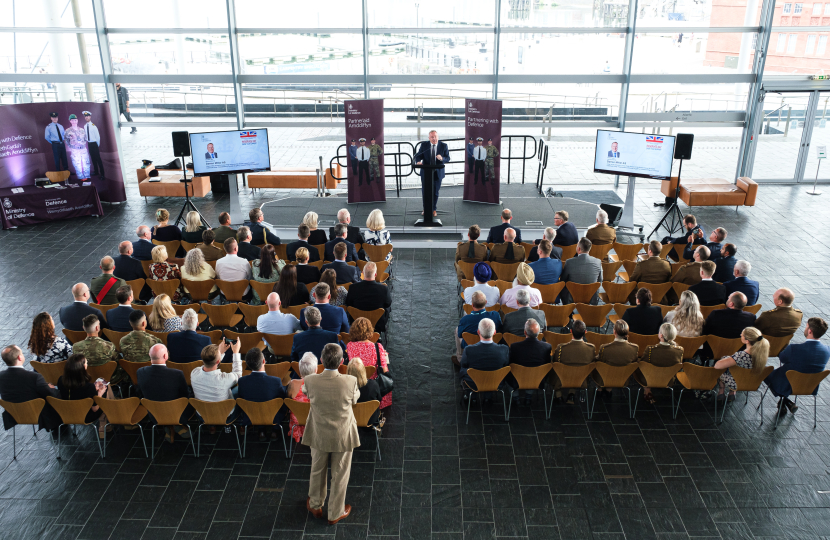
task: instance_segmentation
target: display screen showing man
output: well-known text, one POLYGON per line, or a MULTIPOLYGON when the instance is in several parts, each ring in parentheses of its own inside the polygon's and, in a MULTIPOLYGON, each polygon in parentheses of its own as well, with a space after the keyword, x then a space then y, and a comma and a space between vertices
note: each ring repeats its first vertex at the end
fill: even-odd
POLYGON ((102 180, 106 179, 102 160, 100 154, 100 147, 101 139, 99 131, 96 125, 91 121, 92 115, 90 111, 83 111, 84 120, 85 120, 84 130, 86 134, 91 162, 93 170, 90 174, 99 176, 102 180))
POLYGON ((51 144, 56 171, 68 170, 68 162, 65 144, 65 128, 58 123, 59 119, 59 114, 53 111, 50 115, 51 123, 45 128, 45 139, 51 144))
POLYGON ((618 143, 614 141, 611 145, 611 149, 608 153, 608 157, 611 157, 616 158, 620 157, 620 154, 618 150, 618 143))
POLYGON ((205 158, 208 159, 215 159, 218 155, 214 150, 214 145, 210 142, 207 146, 207 151, 205 154, 205 158))
MULTIPOLYGON (((446 143, 440 141, 436 130, 432 130, 429 134, 429 140, 420 143, 420 151, 416 154, 415 159, 417 165, 428 165, 432 166, 442 163, 448 163, 450 159, 448 147, 446 143)), ((426 197, 425 182, 431 179, 433 188, 432 205, 433 216, 437 216, 437 202, 442 181, 445 175, 444 168, 427 170, 421 167, 421 173, 422 197, 424 197, 424 207, 428 209, 430 205, 426 197)))

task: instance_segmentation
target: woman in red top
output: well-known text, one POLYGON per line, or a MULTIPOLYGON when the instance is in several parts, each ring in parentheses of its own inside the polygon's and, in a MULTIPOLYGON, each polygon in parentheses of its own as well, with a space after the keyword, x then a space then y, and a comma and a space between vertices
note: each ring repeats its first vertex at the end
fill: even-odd
MULTIPOLYGON (((168 258, 166 246, 160 245, 153 248, 151 252, 154 263, 149 266, 149 279, 159 281, 167 281, 173 279, 182 280, 181 272, 178 265, 166 262, 168 258)), ((179 302, 183 293, 181 283, 172 296, 171 299, 173 303, 179 302)))
MULTIPOLYGON (((347 345, 347 354, 350 359, 360 358, 365 366, 378 366, 378 361, 375 343, 370 340, 374 331, 370 321, 364 317, 360 317, 351 325, 350 336, 350 341, 347 345)), ((380 363, 381 368, 384 372, 388 372, 388 354, 381 344, 377 344, 381 356, 380 363)), ((384 408, 392 405, 392 393, 390 392, 382 397, 380 407, 384 408)), ((376 379, 378 375, 377 369, 372 379, 376 379)))
MULTIPOLYGON (((308 398, 302 390, 304 377, 313 374, 317 372, 318 361, 313 353, 308 352, 304 354, 299 363, 299 373, 302 379, 296 380, 292 380, 289 384, 287 394, 290 399, 301 402, 310 402, 308 398)), ((304 431, 304 426, 298 426, 298 421, 294 413, 291 411, 289 421, 289 434, 291 434, 291 429, 295 428, 293 432, 293 436, 296 442, 300 444, 304 431)))

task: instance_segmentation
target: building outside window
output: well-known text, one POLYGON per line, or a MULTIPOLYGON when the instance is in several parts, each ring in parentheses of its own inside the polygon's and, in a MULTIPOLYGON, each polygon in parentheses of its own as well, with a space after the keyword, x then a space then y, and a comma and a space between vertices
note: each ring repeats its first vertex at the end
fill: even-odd
POLYGON ((822 8, 823 4, 819 3, 815 3, 813 6, 813 10, 812 15, 815 16, 820 16, 822 12, 822 8))
POLYGON ((827 36, 825 35, 821 35, 823 36, 819 36, 818 49, 817 47, 816 55, 818 56, 822 56, 825 54, 827 42, 827 36))
POLYGON ((783 5, 783 9, 782 13, 785 15, 787 15, 791 14, 792 8, 792 4, 790 3, 786 3, 783 5))
POLYGON ((802 13, 803 8, 803 4, 801 3, 795 3, 794 5, 794 9, 793 13, 794 15, 798 15, 802 13))
POLYGON ((790 34, 789 37, 787 48, 787 54, 793 54, 795 53, 798 36, 797 34, 790 34))
POLYGON ((812 55, 814 50, 816 38, 816 35, 808 35, 806 47, 805 52, 806 55, 812 55))

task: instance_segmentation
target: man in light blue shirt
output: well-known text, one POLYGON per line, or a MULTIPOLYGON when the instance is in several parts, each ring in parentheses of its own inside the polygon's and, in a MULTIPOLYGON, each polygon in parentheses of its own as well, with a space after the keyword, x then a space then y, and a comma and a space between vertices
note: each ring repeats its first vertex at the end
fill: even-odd
MULTIPOLYGON (((266 303, 268 307, 268 312, 258 317, 257 322, 257 331, 268 334, 281 335, 292 334, 301 330, 300 321, 293 315, 280 312, 281 301, 277 293, 272 292, 267 296, 266 303)), ((269 349, 273 354, 274 352, 269 345, 269 349)))
POLYGON ((562 264, 561 260, 551 258, 552 244, 548 239, 542 239, 538 247, 539 259, 534 262, 529 264, 535 275, 535 283, 542 285, 548 285, 558 282, 562 271, 562 264))
POLYGON ((51 144, 56 171, 61 171, 68 170, 68 159, 65 144, 65 129, 58 122, 58 114, 55 112, 50 113, 51 123, 45 128, 45 139, 51 144))
POLYGON ((479 262, 474 265, 474 275, 475 285, 464 289, 463 295, 466 304, 473 304, 472 300, 473 294, 477 291, 482 292, 486 299, 486 303, 485 307, 489 307, 499 303, 501 294, 498 288, 487 283, 492 275, 490 266, 484 262, 479 262))

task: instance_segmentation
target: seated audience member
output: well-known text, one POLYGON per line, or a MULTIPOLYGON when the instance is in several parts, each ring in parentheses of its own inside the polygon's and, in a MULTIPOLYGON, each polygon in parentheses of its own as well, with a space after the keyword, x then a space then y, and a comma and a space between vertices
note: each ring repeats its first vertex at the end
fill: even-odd
MULTIPOLYGON (((526 319, 523 330, 525 339, 514 343, 509 347, 509 363, 527 367, 537 367, 551 362, 552 345, 537 339, 542 329, 536 319, 526 319)), ((509 374, 506 381, 515 391, 519 387, 518 382, 513 375, 509 374)), ((525 405, 530 405, 533 390, 527 390, 525 394, 525 405)), ((518 393, 513 399, 518 403, 518 393)), ((544 388, 544 379, 539 388, 544 388)))
POLYGON ((359 281, 359 268, 348 265, 346 260, 348 247, 343 241, 334 246, 334 261, 327 264, 323 265, 321 271, 332 269, 337 273, 337 284, 350 283, 359 281))
POLYGON ((172 306, 169 295, 162 294, 157 296, 153 304, 152 310, 148 318, 148 326, 151 331, 160 332, 172 332, 179 331, 181 327, 181 319, 177 314, 172 306))
POLYGON ((674 283, 682 283, 690 286, 699 283, 701 280, 700 270, 702 263, 709 259, 710 251, 706 246, 701 245, 696 247, 693 253, 693 260, 687 263, 682 267, 678 269, 676 273, 671 277, 670 281, 674 283))
POLYGON ((700 309, 700 305, 696 295, 687 289, 681 294, 678 306, 674 309, 666 314, 663 322, 673 324, 679 337, 699 337, 702 333, 704 323, 704 319, 700 309))
POLYGON ((207 228, 203 225, 200 214, 195 211, 191 211, 186 215, 185 227, 182 233, 182 240, 192 244, 197 244, 202 241, 202 234, 207 228))
POLYGON ((155 246, 151 241, 151 231, 149 227, 145 225, 142 225, 137 228, 136 233, 138 237, 138 240, 132 243, 133 251, 133 256, 140 261, 148 261, 152 260, 151 251, 155 246))
MULTIPOLYGON (((576 256, 566 261, 559 281, 578 283, 576 284, 588 284, 602 282, 602 265, 600 260, 589 255, 592 244, 587 238, 581 238, 577 244, 576 251, 576 256)), ((572 296, 566 287, 559 296, 564 304, 569 304, 573 302, 572 296)), ((595 293, 591 299, 590 304, 595 306, 598 302, 598 295, 595 293)))
POLYGON ((636 334, 645 335, 653 335, 658 333, 663 320, 662 312, 660 307, 652 305, 652 295, 651 291, 645 288, 640 288, 636 294, 636 306, 626 309, 623 315, 622 320, 628 324, 629 331, 636 334))
MULTIPOLYGON (((709 241, 704 245, 709 249, 710 255, 708 260, 716 261, 721 256, 722 242, 727 238, 727 231, 723 227, 719 227, 710 232, 709 241)), ((690 234, 687 238, 687 245, 682 256, 686 259, 692 259, 693 251, 696 245, 702 244, 703 233, 702 230, 698 230, 694 236, 690 234)))
MULTIPOLYGON (((276 283, 279 279, 280 272, 286 265, 285 261, 278 258, 274 246, 266 243, 261 250, 261 258, 252 262, 251 268, 252 274, 252 279, 258 282, 269 283, 276 283)), ((263 303, 256 290, 252 290, 251 305, 259 305, 263 303)))
POLYGON ((56 335, 54 322, 50 314, 46 312, 42 312, 34 317, 28 345, 29 350, 36 356, 35 361, 43 363, 56 363, 66 360, 72 353, 72 346, 64 337, 56 335))
MULTIPOLYGON (((361 243, 364 241, 359 227, 350 225, 351 221, 351 217, 349 211, 344 208, 338 211, 337 215, 338 223, 348 226, 348 231, 346 240, 354 244, 361 243)), ((329 236, 328 240, 335 240, 337 237, 335 230, 336 226, 329 227, 329 236)), ((327 241, 324 235, 323 231, 319 231, 323 234, 321 242, 314 242, 315 245, 323 244, 327 241)), ((315 227, 316 229, 317 217, 315 213, 314 218, 315 227)))
POLYGON ((547 227, 544 231, 543 237, 534 241, 535 245, 530 251, 527 257, 527 263, 538 261, 540 257, 538 247, 542 240, 546 240, 550 242, 552 247, 550 256, 551 258, 561 260, 562 256, 562 248, 553 245, 553 241, 556 236, 556 230, 551 227, 547 227))
MULTIPOLYGON (((169 281, 174 279, 181 280, 182 276, 179 268, 177 264, 172 264, 167 262, 168 254, 166 247, 162 245, 158 245, 152 251, 152 257, 154 262, 149 267, 149 274, 148 279, 155 281, 169 281)), ((172 302, 180 302, 183 292, 181 285, 173 293, 172 302)))
POLYGON ((364 311, 371 311, 384 308, 385 312, 374 326, 377 332, 385 332, 392 301, 391 293, 387 285, 376 281, 377 265, 373 262, 367 262, 363 269, 362 280, 351 285, 344 305, 364 311))
POLYGON ((355 244, 352 243, 346 240, 347 232, 348 230, 346 225, 338 224, 335 228, 336 237, 332 240, 325 243, 324 254, 324 259, 327 261, 331 261, 340 260, 335 253, 335 247, 342 242, 346 247, 346 252, 343 260, 346 262, 356 262, 358 259, 358 255, 355 249, 355 244))
MULTIPOLYGON (((310 233, 308 241, 310 245, 317 246, 326 244, 328 240, 324 231, 318 229, 318 213, 310 211, 305 214, 302 223, 308 226, 310 233)), ((337 236, 334 232, 334 226, 330 230, 332 235, 331 240, 334 240, 337 236)), ((353 226, 353 229, 357 229, 357 238, 361 238, 359 228, 353 226)), ((348 226, 348 222, 350 222, 350 216, 345 224, 348 226)), ((320 253, 321 257, 325 254, 324 253, 320 253)), ((338 216, 340 216, 340 212, 338 212, 338 216)), ((357 243, 361 242, 357 239, 357 243)), ((340 223, 343 224, 342 220, 340 223)))
POLYGON ((224 250, 214 244, 215 234, 210 228, 202 232, 202 243, 197 244, 195 248, 201 250, 207 262, 216 261, 225 256, 224 250))
POLYGON ((191 372, 191 386, 193 390, 194 397, 202 401, 216 402, 235 398, 233 389, 237 384, 239 379, 242 375, 242 360, 240 352, 241 340, 229 344, 223 339, 218 346, 212 344, 207 346, 202 350, 201 355, 204 365, 196 368, 191 372), (232 351, 232 371, 228 373, 222 372, 219 368, 222 359, 229 347, 232 351))
POLYGON ((298 228, 298 240, 287 245, 286 250, 287 257, 289 261, 297 261, 296 253, 298 249, 305 248, 309 254, 309 258, 307 262, 315 262, 321 260, 319 252, 316 248, 312 248, 311 244, 308 241, 310 235, 310 231, 307 225, 301 224, 298 228))
MULTIPOLYGON (((201 352, 203 348, 211 344, 211 340, 209 336, 198 334, 196 331, 199 322, 197 313, 192 309, 186 309, 182 316, 181 331, 169 334, 167 340, 167 346, 170 356, 174 362, 183 363, 198 361, 201 357, 201 352)), ((149 335, 141 331, 139 334, 149 335)))
POLYGON ((555 211, 554 222, 557 227, 556 236, 554 237, 553 244, 557 246, 569 246, 577 244, 579 240, 579 236, 576 229, 575 225, 568 221, 569 217, 568 212, 564 210, 555 211))
MULTIPOLYGON (((239 281, 249 282, 253 277, 251 266, 247 260, 238 256, 238 244, 235 238, 228 238, 224 244, 224 251, 227 254, 216 262, 216 271, 217 279, 230 282, 239 281)), ((242 301, 247 303, 252 297, 252 290, 249 285, 244 291, 242 301)))
POLYGON ((734 256, 737 250, 736 245, 727 242, 722 248, 720 253, 721 257, 714 261, 716 264, 716 270, 713 279, 718 282, 725 283, 735 279, 734 272, 734 267, 738 260, 734 256))
POLYGON ((83 283, 77 283, 72 288, 72 292, 74 300, 72 304, 60 308, 60 319, 61 323, 65 329, 75 331, 83 331, 83 319, 88 315, 92 314, 96 315, 101 323, 103 328, 108 328, 103 315, 100 310, 93 308, 87 304, 90 297, 89 287, 83 283))
MULTIPOLYGON (((237 398, 260 403, 286 397, 286 391, 279 377, 268 375, 265 370, 265 360, 262 352, 259 348, 253 347, 246 353, 245 362, 252 374, 239 378, 237 398)), ((271 429, 270 437, 272 441, 276 441, 284 413, 280 410, 274 417, 274 424, 271 429)), ((246 414, 241 411, 238 425, 247 426, 251 424, 246 414)), ((259 426, 259 441, 266 441, 265 427, 259 426)))
POLYGON ((803 314, 801 310, 795 309, 792 305, 794 301, 794 294, 789 288, 780 288, 773 295, 774 309, 762 312, 758 317, 753 326, 758 329, 765 335, 773 337, 782 337, 794 334, 800 326, 802 320, 803 314))
POLYGON ((251 243, 252 239, 251 232, 249 228, 245 226, 241 226, 237 231, 236 237, 238 242, 238 255, 250 262, 259 259, 261 255, 261 248, 251 243))
POLYGON ((704 243, 703 238, 706 237, 702 227, 697 225, 696 217, 691 214, 687 214, 684 218, 683 222, 686 229, 682 235, 677 237, 672 237, 668 236, 663 238, 660 242, 662 244, 689 244, 689 237, 692 236, 692 231, 697 230, 692 243, 695 244, 700 244, 704 243))
MULTIPOLYGON (((648 249, 648 258, 637 263, 629 278, 629 282, 642 282, 654 284, 660 284, 670 282, 672 275, 671 268, 671 264, 660 257, 662 246, 658 241, 650 241, 648 249)), ((629 303, 634 303, 634 291, 629 297, 629 303)))
POLYGON ((113 258, 114 268, 113 275, 126 281, 132 281, 136 279, 146 279, 146 275, 140 261, 132 256, 133 252, 133 244, 128 241, 124 241, 119 244, 119 255, 113 258))
MULTIPOLYGON (((289 313, 287 314, 280 311, 281 304, 279 294, 272 292, 267 296, 266 303, 268 308, 268 312, 258 317, 257 322, 257 331, 265 334, 280 335, 286 335, 301 331, 301 326, 299 320, 293 315, 289 313)), ((275 351, 268 345, 269 351, 273 354, 275 351)))
POLYGON ((492 274, 491 267, 484 262, 477 262, 474 267, 474 286, 465 288, 463 292, 465 304, 472 304, 472 296, 476 291, 480 291, 485 295, 486 301, 485 307, 489 307, 499 303, 501 293, 498 287, 486 283, 491 280, 492 274))
POLYGON ((516 292, 515 301, 517 305, 517 310, 505 315, 502 329, 504 333, 519 335, 524 331, 526 321, 529 319, 535 320, 541 328, 546 329, 546 320, 544 311, 530 308, 530 291, 523 289, 516 292))
POLYGON ((131 287, 126 285, 116 289, 116 299, 118 303, 118 307, 108 310, 107 315, 108 326, 113 330, 119 332, 129 332, 131 329, 129 322, 130 314, 135 311, 132 305, 134 299, 131 287))
POLYGON ((483 371, 494 371, 509 365, 509 349, 506 345, 494 343, 493 337, 496 332, 496 326, 492 320, 484 318, 479 320, 476 331, 480 338, 479 342, 465 348, 460 361, 461 386, 464 393, 464 400, 469 399, 470 389, 475 390, 476 386, 472 379, 467 375, 467 370, 471 368, 483 371))
POLYGON ((563 265, 560 259, 551 257, 552 245, 548 240, 544 239, 534 249, 538 254, 536 261, 528 264, 535 275, 535 282, 542 285, 548 285, 558 282, 563 269, 563 265))
POLYGON ((735 292, 728 298, 725 309, 713 310, 706 319, 704 323, 702 334, 711 335, 728 339, 734 339, 740 337, 743 330, 748 327, 754 325, 756 318, 754 314, 742 310, 746 305, 746 298, 744 294, 740 292, 735 292))
MULTIPOLYGON (((367 378, 365 366, 360 358, 350 360, 346 373, 356 378, 360 394, 358 403, 374 401, 380 402, 382 398, 379 387, 376 380, 367 378)), ((368 421, 368 425, 373 426, 379 426, 379 422, 380 406, 372 415, 368 421)))
MULTIPOLYGON (((664 323, 660 328, 658 335, 660 342, 656 345, 651 345, 646 348, 640 362, 646 362, 658 367, 668 367, 683 362, 683 348, 675 343, 676 330, 672 324, 668 323, 664 323)), ((644 398, 648 403, 652 404, 656 403, 650 388, 643 386, 644 398)), ((641 384, 645 384, 645 380, 639 372, 635 372, 634 378, 641 384)))
POLYGON ((504 230, 504 243, 495 244, 490 251, 490 255, 489 260, 495 262, 506 264, 512 264, 524 261, 526 257, 525 251, 523 246, 514 242, 516 238, 516 231, 510 227, 504 230))
POLYGON ((138 310, 134 310, 129 317, 129 323, 132 329, 130 333, 122 337, 119 343, 120 349, 125 360, 132 362, 147 362, 149 351, 153 346, 161 343, 160 339, 146 332, 147 319, 143 311, 138 310))
POLYGON ((281 271, 279 280, 274 286, 272 291, 278 294, 281 300, 285 301, 285 306, 287 307, 307 304, 309 299, 309 294, 305 283, 298 282, 297 277, 297 268, 293 265, 286 265, 281 271))
POLYGON ((487 260, 488 256, 488 250, 486 244, 481 244, 477 241, 482 231, 478 225, 472 225, 468 230, 468 242, 459 242, 457 245, 454 264, 457 276, 459 282, 466 278, 458 263, 458 261, 475 264, 487 260))
POLYGON ((214 229, 215 235, 215 243, 223 244, 226 239, 231 238, 236 238, 237 231, 230 227, 231 221, 230 215, 226 212, 222 212, 218 218, 220 226, 214 229))
POLYGON ((513 217, 510 209, 506 208, 502 210, 501 217, 502 224, 490 228, 486 242, 488 244, 497 244, 505 241, 505 231, 508 229, 512 229, 515 231, 512 242, 521 243, 521 230, 510 223, 513 217))
MULTIPOLYGON (((321 324, 322 328, 335 333, 348 332, 349 328, 348 318, 345 310, 341 307, 336 307, 329 304, 331 295, 328 284, 324 283, 318 283, 315 292, 315 302, 314 307, 320 311, 322 319, 321 324)), ((300 319, 303 330, 307 330, 309 326, 305 323, 304 312, 307 308, 303 308, 300 319)))
MULTIPOLYGON (((145 399, 160 402, 171 401, 182 398, 189 398, 189 391, 184 375, 181 370, 167 368, 166 364, 169 358, 168 351, 164 344, 158 343, 151 347, 148 354, 151 365, 143 367, 137 370, 137 378, 139 390, 145 399)), ((165 427, 165 439, 172 443, 174 439, 174 432, 184 439, 190 439, 190 433, 187 427, 183 426, 165 427)), ((181 416, 180 421, 183 424, 193 415, 194 411, 189 404, 181 416)))
MULTIPOLYGON (((332 306, 342 307, 346 305, 348 295, 348 291, 344 286, 337 285, 336 278, 336 274, 335 270, 329 268, 322 273, 318 283, 326 283, 329 287, 332 297, 330 303, 332 306)), ((309 292, 309 302, 314 302, 314 297, 316 288, 316 284, 309 292)), ((357 285, 360 283, 354 283, 353 285, 357 285)))
POLYGON ((181 241, 182 237, 181 231, 177 226, 169 224, 170 214, 168 210, 162 208, 157 210, 155 215, 158 225, 153 227, 151 231, 151 241, 154 240, 161 242, 181 241))
POLYGON ((83 320, 84 330, 87 335, 85 339, 74 343, 72 347, 73 354, 78 354, 84 356, 91 366, 99 366, 111 361, 117 362, 119 358, 118 352, 113 344, 99 337, 100 327, 100 322, 96 315, 87 315, 83 320))
POLYGON ((790 343, 778 355, 781 365, 772 372, 765 380, 773 395, 784 401, 782 408, 780 400, 778 405, 781 416, 786 415, 786 412, 795 413, 798 408, 793 401, 789 399, 792 391, 786 372, 791 370, 801 373, 818 373, 825 370, 830 354, 830 347, 820 342, 820 338, 827 332, 828 325, 822 318, 812 317, 807 320, 807 325, 804 331, 805 342, 796 344, 790 343))
POLYGON ((715 282, 712 278, 716 268, 715 262, 710 261, 704 261, 701 265, 700 274, 701 280, 698 284, 690 286, 688 290, 696 295, 701 306, 714 306, 724 304, 726 299, 726 290, 723 284, 715 282))
POLYGON ((770 344, 756 328, 749 326, 742 331, 740 337, 746 349, 738 351, 732 355, 721 358, 713 365, 717 369, 727 368, 725 372, 720 375, 718 383, 719 389, 717 397, 718 401, 724 401, 728 398, 725 394, 725 388, 729 389, 728 401, 734 401, 737 388, 736 381, 728 369, 734 366, 751 370, 754 375, 759 375, 764 369, 767 363, 770 344))
MULTIPOLYGON (((215 279, 216 275, 214 268, 206 262, 202 251, 197 249, 192 249, 187 253, 184 264, 181 270, 182 279, 190 281, 203 281, 215 279)), ((218 287, 214 285, 208 295, 210 301, 219 293, 218 287)), ((186 287, 182 286, 185 294, 190 294, 186 287)))
MULTIPOLYGON (((102 397, 109 399, 115 399, 111 387, 103 382, 93 381, 87 372, 88 361, 83 354, 73 353, 67 360, 63 375, 58 379, 57 388, 60 394, 60 399, 67 400, 82 400, 87 398, 102 397)), ((98 426, 99 438, 105 439, 106 416, 94 402, 83 421, 88 424, 98 420, 98 426)), ((106 431, 112 431, 111 425, 106 431)))
MULTIPOLYGON (((560 362, 565 365, 576 366, 585 365, 594 361, 596 354, 594 345, 584 341, 584 337, 586 330, 586 326, 582 320, 574 320, 570 332, 572 336, 572 341, 558 345, 553 354, 553 362, 560 362)), ((551 372, 555 391, 554 396, 555 402, 561 400, 562 391, 560 378, 553 372, 551 372)), ((566 403, 570 405, 574 404, 575 389, 568 389, 568 394, 566 403)), ((587 380, 581 388, 587 388, 587 380)))
MULTIPOLYGON (((389 373, 389 355, 380 342, 376 343, 371 340, 373 333, 372 325, 369 320, 363 317, 359 317, 354 322, 349 332, 350 336, 350 340, 346 347, 346 352, 350 359, 361 359, 365 366, 372 366, 376 368, 376 372, 372 379, 377 379, 379 372, 389 373)), ((392 404, 392 391, 381 397, 380 408, 386 408, 392 404)))
MULTIPOLYGON (((8 369, 0 370, 0 399, 12 403, 22 403, 36 399, 44 399, 48 396, 60 398, 60 392, 52 385, 47 383, 42 375, 34 371, 28 370, 24 367, 25 358, 22 350, 15 345, 4 347, 0 356, 8 369)), ((45 429, 50 431, 61 424, 61 419, 47 402, 39 414, 38 429, 45 429)), ((13 428, 17 423, 8 411, 4 410, 2 414, 4 429, 8 430, 13 428)))
POLYGON ((321 277, 321 271, 316 266, 308 265, 309 257, 309 249, 302 247, 297 250, 296 255, 297 264, 296 267, 297 282, 305 284, 316 283, 320 281, 321 277))
POLYGON ((497 312, 489 312, 485 310, 486 298, 482 291, 475 291, 472 296, 472 309, 471 313, 461 318, 454 332, 457 354, 452 357, 453 362, 457 364, 462 355, 462 351, 467 345, 463 338, 463 333, 476 333, 479 323, 483 319, 488 319, 494 322, 495 332, 500 332, 502 326, 500 317, 497 312))
MULTIPOLYGON (((619 319, 614 324, 614 341, 600 345, 596 360, 616 367, 628 365, 638 360, 639 350, 638 346, 629 342, 627 339, 629 334, 629 327, 625 320, 619 319)), ((591 375, 597 385, 601 387, 604 383, 602 378, 595 370, 591 375)), ((612 389, 606 389, 606 397, 612 396, 612 389)))
POLYGON ((504 292, 500 299, 500 303, 504 306, 516 309, 520 308, 516 301, 516 294, 522 290, 528 292, 530 305, 534 307, 542 303, 541 292, 537 289, 531 287, 535 279, 534 271, 525 263, 520 263, 517 269, 516 277, 514 278, 512 287, 504 292))
POLYGON ((593 245, 602 245, 613 244, 616 240, 616 232, 614 228, 608 225, 608 213, 601 209, 597 211, 596 218, 596 224, 591 226, 587 229, 585 237, 589 239, 593 245))
POLYGON ((313 306, 304 309, 302 314, 307 330, 295 334, 292 347, 291 357, 291 361, 299 361, 305 354, 310 353, 315 357, 315 360, 321 356, 323 348, 329 343, 339 344, 339 333, 325 330, 321 327, 322 316, 319 309, 313 306))
POLYGON ((280 245, 280 238, 271 232, 263 223, 264 219, 264 215, 261 209, 257 207, 249 210, 249 221, 243 224, 248 227, 252 238, 252 243, 256 245, 270 244, 275 245, 280 245))
POLYGON ((127 286, 126 282, 122 279, 118 278, 113 275, 114 267, 114 260, 111 256, 106 256, 101 259, 99 267, 102 271, 101 275, 92 279, 90 285, 91 298, 95 299, 97 304, 102 305, 112 305, 117 303, 116 294, 116 290, 120 287, 127 286))
MULTIPOLYGON (((369 215, 366 222, 367 230, 363 234, 363 243, 371 245, 382 245, 391 244, 391 236, 389 231, 385 227, 385 220, 381 209, 374 209, 369 215)), ((392 257, 391 251, 384 260, 391 261, 392 257)), ((370 260, 367 256, 365 260, 370 260)))
MULTIPOLYGON (((287 397, 296 401, 308 403, 310 399, 303 393, 304 378, 317 373, 318 361, 316 356, 309 352, 305 352, 299 362, 299 373, 300 379, 291 381, 287 389, 287 397)), ((289 435, 293 436, 297 445, 301 442, 305 427, 298 424, 298 420, 292 411, 289 416, 289 435)))
POLYGON ((747 298, 747 305, 756 305, 759 295, 759 282, 752 280, 747 277, 751 270, 751 266, 749 262, 742 260, 738 260, 735 264, 733 271, 733 279, 724 283, 727 295, 731 295, 734 292, 742 292, 747 298))

